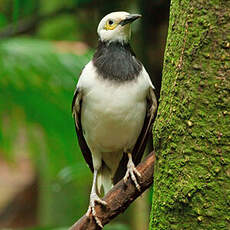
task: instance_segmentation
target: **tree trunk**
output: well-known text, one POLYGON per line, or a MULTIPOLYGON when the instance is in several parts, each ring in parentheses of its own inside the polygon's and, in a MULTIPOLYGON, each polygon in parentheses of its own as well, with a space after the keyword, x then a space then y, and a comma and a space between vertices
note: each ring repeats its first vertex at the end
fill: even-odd
POLYGON ((172 0, 171 5, 168 37, 164 63, 162 86, 158 115, 153 132, 154 146, 158 154, 154 178, 154 190, 150 229, 155 230, 203 229, 208 230, 230 229, 230 95, 230 0, 172 0))

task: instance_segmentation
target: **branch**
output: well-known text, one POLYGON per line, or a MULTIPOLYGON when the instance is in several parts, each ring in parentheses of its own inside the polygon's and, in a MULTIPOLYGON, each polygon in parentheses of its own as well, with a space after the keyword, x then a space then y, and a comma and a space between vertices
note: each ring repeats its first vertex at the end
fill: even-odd
MULTIPOLYGON (((151 152, 137 167, 138 171, 142 174, 138 181, 142 191, 138 191, 133 183, 129 177, 126 184, 123 179, 114 186, 106 195, 106 196, 102 199, 108 203, 105 207, 100 205, 101 204, 96 204, 96 207, 95 207, 98 218, 101 220, 103 225, 107 224, 114 218, 121 213, 125 211, 128 206, 139 196, 148 188, 150 187, 153 181, 154 165, 156 158, 154 152, 151 152)), ((69 230, 99 230, 101 229, 96 223, 91 214, 88 218, 85 214, 84 216, 75 223, 69 230)))

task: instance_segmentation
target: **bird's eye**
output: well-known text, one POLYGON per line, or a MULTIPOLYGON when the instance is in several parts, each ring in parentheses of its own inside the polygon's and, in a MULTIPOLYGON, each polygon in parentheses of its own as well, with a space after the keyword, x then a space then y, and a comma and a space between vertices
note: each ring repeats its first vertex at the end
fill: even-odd
POLYGON ((106 30, 112 30, 116 28, 117 24, 114 20, 110 19, 108 20, 107 21, 105 27, 106 30))
POLYGON ((109 25, 113 25, 114 22, 111 20, 109 20, 108 23, 109 25))

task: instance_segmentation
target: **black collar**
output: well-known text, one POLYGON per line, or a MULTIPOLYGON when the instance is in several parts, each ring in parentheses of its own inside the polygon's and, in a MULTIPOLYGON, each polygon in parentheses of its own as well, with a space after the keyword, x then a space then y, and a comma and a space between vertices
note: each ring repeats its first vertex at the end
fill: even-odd
POLYGON ((127 42, 123 44, 119 42, 103 42, 99 40, 99 43, 96 51, 93 57, 93 63, 97 70, 98 74, 104 78, 109 80, 120 81, 130 81, 137 78, 139 74, 142 69, 142 65, 139 60, 137 60, 133 51, 131 47, 127 42))

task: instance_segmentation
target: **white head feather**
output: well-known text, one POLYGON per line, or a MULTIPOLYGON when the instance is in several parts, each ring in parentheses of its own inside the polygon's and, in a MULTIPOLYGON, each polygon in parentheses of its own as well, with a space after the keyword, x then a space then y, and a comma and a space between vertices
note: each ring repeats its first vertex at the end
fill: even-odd
POLYGON ((117 41, 122 43, 127 42, 130 38, 131 34, 130 23, 139 17, 141 17, 141 15, 133 14, 131 14, 127 12, 119 11, 121 12, 113 12, 105 16, 100 22, 98 26, 97 32, 99 36, 101 41, 106 41, 110 42, 117 41), (136 18, 123 26, 120 23, 130 17, 136 18))

